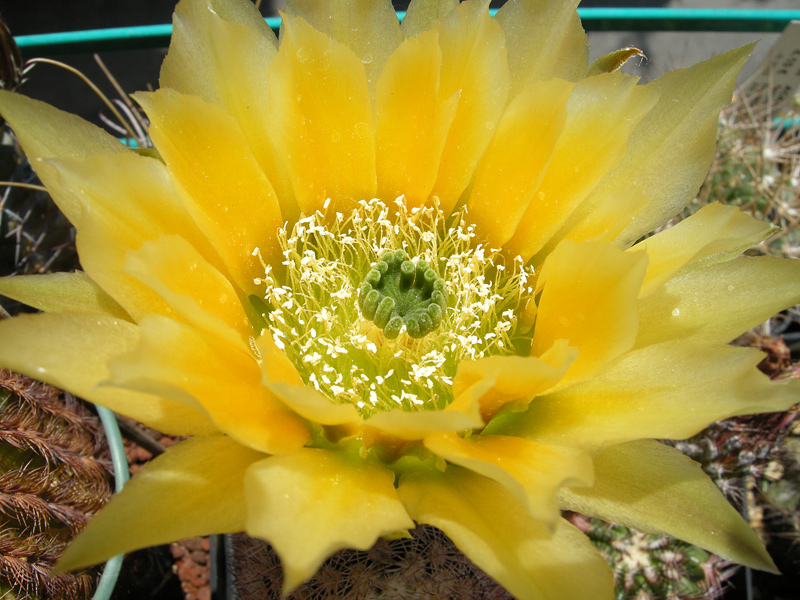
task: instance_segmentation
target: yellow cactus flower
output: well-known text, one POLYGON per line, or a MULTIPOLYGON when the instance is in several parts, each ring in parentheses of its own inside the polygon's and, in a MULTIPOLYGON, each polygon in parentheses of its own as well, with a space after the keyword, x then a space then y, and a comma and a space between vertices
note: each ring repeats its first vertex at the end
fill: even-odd
POLYGON ((63 570, 93 564, 119 553, 186 537, 243 530, 272 544, 285 566, 284 593, 290 593, 339 548, 364 548, 421 523, 437 526, 478 566, 519 599, 613 598, 613 574, 585 536, 560 516, 565 509, 677 537, 750 567, 775 570, 757 537, 694 462, 654 439, 682 439, 732 415, 785 410, 798 399, 798 382, 772 382, 758 371, 759 351, 728 345, 736 336, 800 300, 800 261, 738 256, 771 233, 771 227, 728 207, 709 205, 678 225, 639 241, 687 205, 699 187, 715 150, 716 119, 751 48, 737 49, 643 85, 617 69, 624 56, 588 64, 586 39, 572 0, 511 0, 492 18, 486 0, 416 0, 401 23, 386 0, 289 0, 279 42, 247 0, 180 0, 158 91, 135 95, 149 120, 157 157, 140 155, 87 122, 20 95, 0 92, 0 108, 59 207, 75 226, 83 272, 6 278, 0 292, 44 311, 0 322, 0 362, 166 432, 192 436, 150 463, 98 514, 60 560, 63 570))

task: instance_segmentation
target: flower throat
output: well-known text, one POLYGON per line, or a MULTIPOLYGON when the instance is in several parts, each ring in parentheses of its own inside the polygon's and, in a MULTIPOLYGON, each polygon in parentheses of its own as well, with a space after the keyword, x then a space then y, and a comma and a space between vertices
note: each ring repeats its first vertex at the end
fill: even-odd
POLYGON ((353 403, 363 416, 397 408, 413 411, 443 409, 453 400, 452 381, 460 361, 513 352, 517 328, 517 311, 529 294, 534 269, 524 266, 519 258, 507 264, 502 255, 475 242, 474 227, 466 222, 464 211, 446 217, 438 207, 407 208, 401 196, 391 208, 379 200, 362 201, 348 214, 321 211, 299 220, 290 230, 284 227, 278 233, 284 259, 282 277, 266 264, 264 277, 256 282, 265 287, 263 317, 276 343, 292 361, 304 381, 336 403, 353 403))

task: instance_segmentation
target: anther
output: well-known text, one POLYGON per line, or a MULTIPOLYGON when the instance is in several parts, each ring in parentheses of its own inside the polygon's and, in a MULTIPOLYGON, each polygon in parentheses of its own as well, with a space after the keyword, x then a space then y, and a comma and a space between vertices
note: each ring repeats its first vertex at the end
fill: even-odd
POLYGON ((414 264, 403 250, 385 253, 368 272, 360 288, 359 305, 363 316, 382 329, 386 338, 393 339, 397 337, 404 326, 411 338, 421 338, 435 330, 442 322, 446 308, 445 282, 437 274, 427 261, 419 260, 414 264))

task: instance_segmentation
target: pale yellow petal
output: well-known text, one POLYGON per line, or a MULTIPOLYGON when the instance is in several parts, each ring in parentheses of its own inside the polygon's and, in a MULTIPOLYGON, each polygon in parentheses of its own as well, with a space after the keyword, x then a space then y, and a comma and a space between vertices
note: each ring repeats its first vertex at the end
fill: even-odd
POLYGON ((559 388, 592 375, 631 348, 636 338, 638 327, 636 302, 647 264, 646 256, 627 254, 609 244, 586 242, 578 244, 565 239, 543 264, 536 287, 542 290, 539 302, 531 350, 532 355, 537 356, 552 348, 557 340, 566 339, 570 346, 578 348, 578 355, 559 384, 559 388))
POLYGON ((776 568, 758 537, 703 471, 700 466, 677 450, 652 440, 640 440, 600 450, 595 455, 596 482, 593 488, 562 488, 559 498, 562 508, 634 528, 642 532, 669 535, 706 549, 730 561, 754 568, 775 572, 776 568))
POLYGON ((289 179, 284 170, 282 152, 270 135, 270 127, 266 108, 269 96, 267 70, 277 53, 277 40, 254 5, 249 2, 221 2, 217 0, 183 0, 176 5, 170 48, 162 66, 160 76, 161 87, 173 89, 184 94, 198 96, 207 102, 221 106, 237 121, 259 165, 270 181, 280 201, 282 214, 289 220, 297 219, 298 211, 289 179))
POLYGON ((530 82, 559 78, 575 82, 583 78, 587 70, 589 54, 588 42, 576 10, 578 0, 509 0, 498 12, 496 19, 503 31, 506 41, 514 95, 530 82))
POLYGON ((445 433, 424 438, 424 443, 427 448, 447 461, 461 466, 500 483, 518 499, 530 516, 554 528, 560 517, 560 512, 556 500, 556 492, 562 485, 591 485, 594 481, 592 461, 587 453, 576 449, 545 444, 522 438, 492 435, 476 435, 465 439, 455 434, 445 433))
POLYGON ((476 169, 475 178, 467 203, 470 221, 476 224, 478 235, 492 247, 500 248, 511 238, 546 173, 567 118, 567 102, 574 85, 558 78, 547 81, 528 84, 510 103, 499 122, 496 132, 476 169))
POLYGON ((459 102, 458 91, 449 97, 440 97, 441 52, 438 42, 438 32, 430 31, 405 41, 389 59, 378 83, 375 112, 376 144, 376 163, 378 182, 378 197, 388 202, 404 194, 407 206, 420 206, 427 200, 438 174, 443 148, 459 102))
POLYGON ((122 307, 83 272, 79 271, 71 273, 57 273, 8 277, 0 278, 0 294, 46 312, 60 312, 97 313, 125 320, 131 319, 122 307))
POLYGON ((254 291, 253 279, 263 275, 263 267, 251 254, 258 247, 266 263, 279 262, 281 257, 275 233, 282 223, 280 208, 272 186, 255 160, 237 123, 223 110, 196 97, 184 95, 165 88, 153 93, 138 93, 134 97, 144 108, 151 121, 150 133, 182 195, 187 210, 220 255, 232 279, 243 291, 254 291))
POLYGON ((765 356, 756 349, 703 343, 667 342, 628 353, 612 367, 586 382, 535 400, 526 413, 509 415, 503 426, 496 425, 491 434, 519 435, 549 443, 588 448, 645 438, 683 439, 694 435, 713 422, 738 415, 786 410, 798 400, 800 381, 773 382, 755 367, 765 356))
POLYGON ((513 402, 518 411, 537 395, 544 393, 559 382, 569 367, 577 359, 578 349, 568 346, 567 340, 558 340, 551 348, 538 357, 504 356, 491 356, 476 360, 464 360, 459 365, 453 383, 454 394, 459 395, 478 382, 486 382, 486 391, 479 399, 481 415, 485 422, 489 422, 504 405, 513 402))
POLYGON ((133 324, 103 314, 46 314, 26 315, 0 321, 0 365, 25 374, 141 422, 153 428, 176 435, 202 435, 217 431, 201 412, 181 404, 149 395, 102 386, 109 376, 107 363, 113 357, 132 349, 139 339, 138 328, 133 324))
POLYGON ((150 313, 173 314, 167 304, 139 281, 123 272, 124 257, 131 250, 138 249, 144 241, 154 239, 164 234, 179 233, 197 247, 211 261, 216 255, 189 217, 174 189, 168 173, 160 161, 132 153, 121 155, 99 156, 82 159, 55 159, 50 162, 55 167, 62 189, 68 189, 83 207, 81 214, 76 218, 77 234, 77 246, 83 268, 93 281, 112 297, 136 320, 150 313))
POLYGON ((106 154, 134 153, 115 138, 96 126, 76 116, 57 109, 43 102, 31 99, 16 93, 0 90, 0 113, 13 129, 32 165, 54 199, 69 220, 74 223, 80 212, 81 208, 72 195, 63 193, 58 183, 55 170, 41 160, 56 157, 85 158, 91 156, 106 154))
POLYGON ((733 207, 714 203, 701 208, 698 212, 674 226, 660 232, 631 247, 627 252, 646 252, 648 259, 648 270, 640 293, 642 297, 651 293, 667 281, 686 265, 698 263, 705 265, 712 261, 716 262, 732 258, 760 242, 776 230, 770 223, 757 220, 733 207))
POLYGON ((141 281, 167 302, 181 320, 210 334, 218 336, 239 347, 246 348, 254 332, 235 290, 227 278, 205 260, 196 249, 179 236, 162 236, 156 240, 145 242, 139 250, 131 252, 126 257, 124 271, 141 281))
POLYGON ((443 19, 436 23, 442 55, 440 94, 445 99, 459 93, 458 108, 447 138, 432 195, 438 197, 445 215, 452 210, 472 178, 476 165, 489 143, 505 108, 509 92, 510 79, 503 36, 499 26, 489 15, 486 1, 469 0, 462 3, 443 19))
POLYGON ((366 420, 365 424, 392 436, 407 440, 418 440, 432 434, 448 432, 459 432, 482 428, 485 424, 480 412, 480 399, 489 391, 496 381, 496 376, 489 376, 470 384, 464 389, 457 392, 453 401, 443 410, 427 410, 412 412, 402 409, 391 410, 377 413, 366 420))
POLYGON ((607 201, 612 202, 616 191, 631 187, 641 189, 650 202, 646 208, 632 219, 617 241, 623 245, 629 245, 682 210, 694 197, 704 179, 716 149, 716 135, 719 112, 730 100, 737 74, 752 50, 753 44, 723 54, 689 68, 669 72, 647 86, 657 88, 659 95, 658 103, 639 124, 631 137, 629 150, 625 159, 619 164, 605 190, 607 201))
POLYGON ((411 0, 401 24, 401 29, 406 38, 412 38, 431 28, 436 21, 448 15, 459 4, 459 0, 411 0))
POLYGON ((380 0, 287 0, 285 10, 287 14, 301 17, 315 28, 350 48, 364 64, 368 83, 373 95, 379 77, 389 57, 403 39, 398 19, 391 3, 380 0))
POLYGON ((498 483, 450 464, 444 473, 436 471, 414 471, 402 474, 398 492, 411 517, 417 521, 439 527, 468 558, 520 600, 611 600, 614 596, 614 580, 608 565, 583 534, 562 519, 558 520, 555 532, 551 533, 546 524, 529 516, 519 501, 498 483))
POLYGON ((266 539, 275 549, 282 562, 284 575, 283 594, 287 594, 313 575, 327 557, 342 548, 368 549, 382 536, 415 526, 399 501, 393 482, 393 474, 377 464, 330 450, 305 448, 288 455, 268 458, 251 466, 245 477, 247 507, 246 530, 250 535, 266 539))
POLYGON ((269 69, 270 105, 265 109, 269 112, 271 135, 285 157, 284 167, 289 175, 300 210, 309 215, 322 207, 326 199, 332 198, 332 208, 343 210, 353 207, 355 202, 374 197, 376 189, 375 154, 372 107, 363 63, 348 47, 315 30, 302 19, 285 15, 283 23, 284 31, 279 52, 269 69))
POLYGON ((606 176, 609 170, 625 156, 630 135, 636 125, 653 105, 655 98, 650 88, 636 86, 637 78, 618 72, 596 75, 577 83, 567 105, 567 120, 563 131, 557 142, 552 159, 543 180, 531 200, 512 238, 504 247, 510 255, 521 255, 526 261, 551 242, 542 254, 546 255, 556 243, 551 240, 571 215, 606 176))
POLYGON ((72 543, 58 562, 57 570, 64 571, 99 563, 115 555, 190 537, 239 532, 245 527, 245 508, 244 477, 247 467, 265 456, 222 436, 194 437, 171 447, 162 455, 157 457, 134 476, 89 523, 72 543))
POLYGON ((655 292, 639 301, 637 308, 640 324, 636 347, 643 347, 656 343, 676 339, 726 343, 767 320, 776 313, 800 302, 800 261, 766 257, 744 257, 726 262, 684 271, 666 283, 655 292))
POLYGON ((114 386, 159 395, 204 411, 219 429, 238 442, 264 452, 275 454, 294 451, 311 440, 311 432, 306 422, 288 409, 261 385, 261 369, 253 357, 222 339, 207 335, 191 327, 167 318, 154 316, 144 319, 140 325, 141 339, 132 351, 110 362, 111 382, 114 386))

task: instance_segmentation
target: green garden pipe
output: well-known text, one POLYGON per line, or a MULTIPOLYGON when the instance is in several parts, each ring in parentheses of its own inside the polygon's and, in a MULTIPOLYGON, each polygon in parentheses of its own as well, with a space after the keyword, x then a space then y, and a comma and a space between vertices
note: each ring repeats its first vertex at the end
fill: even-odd
MULTIPOLYGON (((579 8, 578 12, 587 31, 707 31, 730 32, 781 32, 791 20, 800 20, 800 10, 679 9, 659 8, 579 8)), ((25 56, 49 56, 78 53, 155 48, 167 48, 172 30, 171 24, 154 25, 16 36, 15 40, 25 56)), ((268 24, 276 33, 280 26, 280 18, 266 18, 268 24)), ((404 12, 398 12, 398 18, 402 19, 404 12)))
MULTIPOLYGON (((106 408, 99 406, 95 406, 103 425, 109 445, 115 480, 115 492, 119 494, 129 477, 129 468, 119 427, 113 412, 106 408)), ((124 555, 119 555, 109 559, 106 563, 95 593, 92 600, 109 600, 114 589, 121 567, 124 555)))

